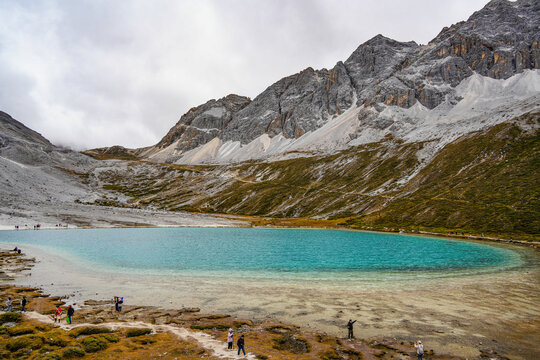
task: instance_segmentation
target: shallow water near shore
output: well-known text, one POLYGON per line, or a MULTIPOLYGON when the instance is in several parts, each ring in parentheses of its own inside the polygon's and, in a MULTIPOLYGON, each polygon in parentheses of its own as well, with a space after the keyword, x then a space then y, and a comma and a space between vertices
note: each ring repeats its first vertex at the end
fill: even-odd
POLYGON ((24 252, 37 258, 38 262, 28 277, 19 278, 16 284, 40 287, 54 295, 68 295, 70 303, 86 299, 109 299, 116 295, 125 297, 127 304, 150 305, 171 308, 186 306, 200 307, 202 312, 221 313, 257 319, 272 318, 337 335, 341 334, 348 318, 358 319, 357 335, 362 338, 389 336, 412 340, 421 338, 440 353, 478 356, 478 349, 488 343, 525 360, 538 353, 540 321, 540 276, 537 253, 513 246, 500 246, 435 238, 343 231, 275 229, 211 229, 208 242, 190 238, 193 248, 210 252, 214 268, 201 263, 201 255, 190 253, 180 265, 168 260, 187 248, 188 233, 167 229, 174 236, 168 240, 152 238, 147 234, 161 234, 155 229, 113 229, 120 231, 96 230, 0 232, 0 246, 4 248, 22 247, 24 252), (141 244, 142 254, 131 254, 124 249, 124 244, 141 244), (260 231, 277 238, 247 238, 260 231), (376 256, 389 261, 380 262, 370 269, 376 256), (316 253, 307 260, 298 255, 309 252, 316 253), (235 238, 227 238, 222 230, 231 231, 235 238), (334 259, 320 264, 320 259, 325 257, 334 259), (110 234, 124 234, 114 239, 109 239, 110 234), (160 261, 150 259, 160 254, 160 261), (174 241, 183 245, 175 248, 174 241))

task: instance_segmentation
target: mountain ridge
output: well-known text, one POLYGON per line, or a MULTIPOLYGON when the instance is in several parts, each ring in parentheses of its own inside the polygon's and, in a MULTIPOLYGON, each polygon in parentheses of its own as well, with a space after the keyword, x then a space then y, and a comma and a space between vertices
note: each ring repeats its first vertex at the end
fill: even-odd
MULTIPOLYGON (((252 100, 238 95, 231 95, 204 103, 189 110, 156 145, 134 150, 142 158, 158 162, 185 163, 221 163, 245 160, 244 153, 252 151, 251 159, 270 159, 280 152, 268 152, 269 144, 280 143, 279 147, 317 131, 352 108, 358 109, 356 130, 341 134, 341 141, 366 138, 366 133, 377 133, 379 140, 388 134, 399 137, 403 135, 392 130, 392 122, 381 113, 388 107, 408 109, 419 104, 431 111, 447 111, 460 102, 461 98, 456 92, 456 87, 475 73, 493 79, 506 80, 527 70, 540 69, 540 4, 530 0, 489 2, 484 8, 472 14, 469 19, 445 28, 427 45, 419 45, 413 41, 399 42, 379 34, 360 45, 346 60, 337 62, 333 68, 316 70, 310 67, 281 79, 268 87, 252 100)), ((305 156, 309 156, 310 149, 298 149, 305 156)))

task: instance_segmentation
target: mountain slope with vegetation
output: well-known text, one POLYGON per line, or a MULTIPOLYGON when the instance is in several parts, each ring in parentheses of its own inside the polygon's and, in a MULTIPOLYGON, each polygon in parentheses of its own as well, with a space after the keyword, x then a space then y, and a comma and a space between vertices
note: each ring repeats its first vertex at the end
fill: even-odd
POLYGON ((283 218, 304 218, 337 219, 339 224, 361 229, 400 229, 436 231, 440 232, 453 231, 493 234, 505 234, 516 237, 537 238, 540 233, 538 215, 540 187, 537 180, 539 176, 539 141, 540 114, 537 110, 486 130, 463 136, 437 152, 432 142, 407 143, 391 138, 384 143, 366 144, 328 156, 317 156, 272 162, 251 162, 229 165, 190 165, 156 164, 136 160, 125 167, 114 166, 89 176, 96 184, 128 196, 131 200, 123 206, 147 206, 176 211, 181 210, 283 218))

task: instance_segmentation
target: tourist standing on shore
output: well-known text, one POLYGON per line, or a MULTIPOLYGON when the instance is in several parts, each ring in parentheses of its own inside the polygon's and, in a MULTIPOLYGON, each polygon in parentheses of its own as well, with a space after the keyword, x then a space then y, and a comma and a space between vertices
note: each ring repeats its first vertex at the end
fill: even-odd
POLYGON ((73 309, 72 305, 69 305, 67 312, 67 323, 71 324, 72 322, 72 317, 74 313, 74 307, 73 309))
POLYGON ((62 314, 62 310, 60 306, 61 305, 58 305, 55 311, 55 316, 54 321, 56 324, 57 320, 59 324, 60 322, 60 321, 62 314))
POLYGON ((227 339, 228 345, 228 349, 233 349, 233 329, 231 328, 229 328, 227 339))
POLYGON ((11 312, 12 310, 12 301, 11 297, 8 297, 8 299, 5 303, 6 305, 6 312, 11 312))
POLYGON ((21 301, 21 311, 23 312, 27 311, 26 310, 27 301, 26 296, 23 296, 22 300, 21 301))
POLYGON ((353 326, 354 324, 357 320, 352 321, 352 319, 350 319, 346 326, 348 330, 348 339, 353 339, 354 337, 353 330, 353 326))
POLYGON ((115 309, 117 312, 121 312, 122 308, 123 301, 123 297, 121 297, 115 296, 114 299, 115 305, 115 309))
POLYGON ((238 351, 238 355, 240 355, 240 354, 241 349, 245 357, 246 353, 244 347, 245 342, 244 341, 244 335, 241 335, 237 342, 238 351))
POLYGON ((418 360, 422 360, 422 358, 424 354, 424 347, 421 341, 420 340, 416 342, 415 342, 414 346, 415 346, 417 354, 417 358, 418 360))

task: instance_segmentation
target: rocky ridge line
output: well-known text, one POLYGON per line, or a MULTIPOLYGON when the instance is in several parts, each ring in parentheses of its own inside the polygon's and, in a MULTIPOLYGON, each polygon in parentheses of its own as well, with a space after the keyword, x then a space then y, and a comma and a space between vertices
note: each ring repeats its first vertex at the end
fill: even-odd
POLYGON ((188 111, 159 143, 154 146, 137 151, 143 156, 160 161, 175 162, 187 152, 218 138, 222 142, 239 142, 245 145, 264 134, 271 138, 280 135, 287 139, 297 139, 320 128, 355 105, 367 109, 358 113, 358 119, 368 130, 371 126, 380 127, 379 115, 388 105, 407 109, 418 103, 428 110, 436 108, 443 103, 450 108, 456 105, 462 99, 456 93, 455 87, 475 73, 494 79, 507 79, 528 69, 540 69, 540 4, 533 0, 519 0, 515 2, 504 0, 493 0, 467 20, 443 29, 430 43, 424 46, 411 42, 400 42, 378 35, 358 47, 345 62, 339 62, 331 69, 316 70, 309 68, 280 80, 266 89, 252 101, 248 98, 232 94, 218 100, 212 100, 188 111))

